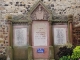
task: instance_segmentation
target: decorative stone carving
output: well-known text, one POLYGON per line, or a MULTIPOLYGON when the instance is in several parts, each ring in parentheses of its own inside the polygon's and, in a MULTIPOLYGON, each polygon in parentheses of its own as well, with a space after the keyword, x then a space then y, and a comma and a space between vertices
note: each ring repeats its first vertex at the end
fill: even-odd
POLYGON ((31 19, 34 20, 48 20, 49 16, 49 13, 39 4, 37 8, 31 13, 31 19))

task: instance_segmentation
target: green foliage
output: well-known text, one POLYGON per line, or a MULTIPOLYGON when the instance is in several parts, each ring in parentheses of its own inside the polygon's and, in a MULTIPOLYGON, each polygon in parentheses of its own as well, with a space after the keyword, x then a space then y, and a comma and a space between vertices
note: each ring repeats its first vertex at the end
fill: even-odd
POLYGON ((80 46, 75 46, 77 47, 73 49, 73 52, 71 58, 74 59, 80 58, 80 46))
POLYGON ((71 56, 73 52, 73 48, 72 47, 70 48, 66 46, 61 47, 59 48, 59 52, 57 54, 59 58, 63 57, 64 56, 71 56))
POLYGON ((60 60, 70 60, 70 56, 64 56, 59 59, 60 60))
POLYGON ((65 46, 61 47, 59 49, 58 55, 60 59, 58 60, 78 60, 80 57, 80 46, 76 46, 73 50, 73 48, 69 48, 65 46))

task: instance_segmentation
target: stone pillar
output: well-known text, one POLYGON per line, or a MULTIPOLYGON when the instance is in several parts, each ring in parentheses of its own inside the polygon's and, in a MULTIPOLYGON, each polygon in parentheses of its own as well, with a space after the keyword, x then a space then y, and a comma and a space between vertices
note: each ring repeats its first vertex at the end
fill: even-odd
POLYGON ((29 29, 29 43, 28 41, 29 46, 32 46, 32 30, 31 32, 32 28, 32 21, 28 21, 29 29))
POLYGON ((8 44, 9 44, 6 48, 7 55, 7 59, 13 60, 13 56, 12 43, 12 24, 11 20, 13 19, 7 19, 5 24, 9 25, 8 26, 8 32, 9 30, 8 34, 9 40, 8 44))
POLYGON ((73 17, 74 16, 70 15, 68 17, 68 25, 69 29, 68 27, 69 31, 69 42, 72 43, 72 27, 73 17))

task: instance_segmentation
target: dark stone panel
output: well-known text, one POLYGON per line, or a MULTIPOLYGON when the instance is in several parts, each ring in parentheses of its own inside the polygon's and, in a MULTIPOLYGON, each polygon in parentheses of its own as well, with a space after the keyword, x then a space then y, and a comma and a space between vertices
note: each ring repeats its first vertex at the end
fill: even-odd
POLYGON ((19 2, 16 2, 16 4, 19 4, 19 2))
POLYGON ((42 1, 44 0, 40 0, 42 1))
POLYGON ((8 6, 8 4, 3 5, 6 6, 8 6))
POLYGON ((54 4, 51 4, 51 7, 54 7, 54 4))
POLYGON ((8 2, 12 5, 14 3, 12 2, 8 2))
POLYGON ((57 0, 52 0, 55 1, 57 0))
POLYGON ((20 6, 24 6, 21 4, 20 2, 20 6))

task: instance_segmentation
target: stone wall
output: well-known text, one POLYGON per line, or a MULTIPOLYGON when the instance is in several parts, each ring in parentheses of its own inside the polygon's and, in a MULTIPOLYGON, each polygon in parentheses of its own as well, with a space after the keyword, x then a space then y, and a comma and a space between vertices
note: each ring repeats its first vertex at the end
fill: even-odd
MULTIPOLYGON (((15 15, 15 16, 27 14, 30 10, 31 7, 39 1, 40 0, 0 0, 0 39, 3 39, 4 41, 5 42, 1 42, 0 45, 3 46, 2 48, 4 49, 4 46, 8 46, 9 44, 9 39, 8 34, 9 30, 8 29, 8 25, 4 24, 6 23, 6 17, 11 14, 11 15, 15 15), (5 34, 4 32, 5 30, 5 34)), ((41 0, 45 5, 46 7, 52 11, 53 15, 60 16, 66 15, 67 17, 70 13, 71 14, 74 16, 74 22, 78 23, 80 20, 80 0, 41 0)), ((0 49, 1 52, 0 53, 4 54, 2 52, 2 49, 0 49)), ((3 51, 6 52, 4 50, 3 51)))
MULTIPOLYGON (((73 14, 75 16, 79 15, 78 16, 80 15, 79 11, 80 9, 80 0, 42 0, 45 5, 46 6, 51 10, 55 12, 56 14, 61 15, 66 15, 73 14)), ((2 9, 2 11, 1 12, 3 17, 6 17, 3 15, 10 14, 16 15, 23 14, 26 12, 27 13, 34 4, 37 4, 35 3, 39 0, 0 0, 0 9, 2 9)))

